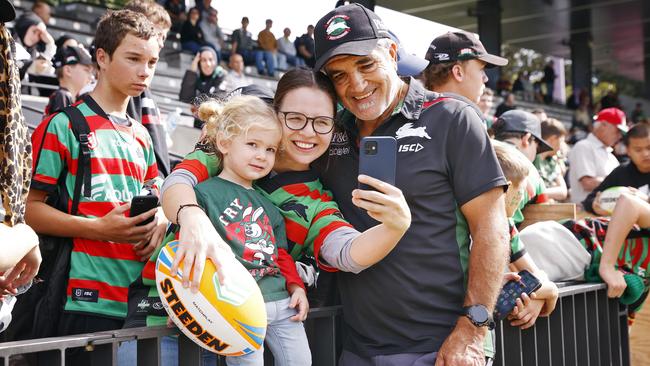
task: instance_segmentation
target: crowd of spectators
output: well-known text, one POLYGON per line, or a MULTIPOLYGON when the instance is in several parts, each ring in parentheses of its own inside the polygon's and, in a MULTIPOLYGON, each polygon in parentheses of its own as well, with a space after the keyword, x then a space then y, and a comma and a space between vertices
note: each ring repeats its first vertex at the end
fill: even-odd
MULTIPOLYGON (((351 339, 344 347, 342 365, 376 361, 379 355, 397 356, 391 364, 433 359, 482 361, 495 357, 490 335, 474 311, 490 313, 503 280, 518 279, 517 271, 528 270, 543 282, 535 296, 522 296, 507 320, 523 329, 533 326, 538 316, 549 316, 558 298, 557 288, 542 265, 546 259, 527 254, 518 231, 528 205, 571 201, 593 215, 612 216, 611 233, 599 233, 602 257, 592 258, 612 297, 622 297, 626 284, 614 268, 645 276, 626 239, 634 224, 646 229, 650 219, 650 128, 640 103, 627 119, 613 90, 592 106, 589 92, 576 90, 566 105, 574 110, 572 122, 549 118, 542 108, 529 111, 517 105, 517 98, 551 104, 556 77, 552 60, 545 67, 538 92, 525 71, 519 74, 511 87, 502 81, 499 91, 509 91, 495 110, 494 92, 486 87, 485 66, 505 66, 508 60, 489 54, 472 34, 452 31, 434 39, 422 67, 407 73, 397 56, 404 51, 375 14, 355 3, 336 9, 293 41, 288 27, 278 39, 272 32, 273 19, 266 19, 264 28, 253 41, 247 16, 228 38, 218 25, 218 12, 209 0, 200 1, 186 12, 184 1, 167 0, 163 7, 148 0, 131 0, 124 10, 105 15, 99 23, 93 57, 83 44, 66 35, 55 41, 46 28, 51 15, 48 4, 40 1, 15 21, 16 53, 2 70, 15 70, 14 80, 43 76, 55 77, 59 88, 51 94, 42 122, 34 134, 35 172, 27 202, 27 222, 40 234, 72 238, 77 251, 91 251, 91 245, 136 244, 127 258, 117 252, 105 253, 105 262, 95 260, 94 254, 72 261, 71 283, 93 284, 101 273, 82 271, 83 266, 96 266, 104 271, 120 271, 125 278, 111 278, 110 289, 127 288, 138 280, 150 255, 156 251, 169 221, 178 223, 181 209, 198 204, 171 187, 182 179, 194 185, 216 172, 209 159, 190 156, 162 187, 162 179, 171 173, 164 122, 149 89, 155 65, 169 30, 178 31, 183 49, 195 55, 182 79, 178 100, 192 105, 195 128, 203 128, 197 105, 209 98, 224 98, 252 84, 244 66, 255 66, 258 76, 278 77, 277 70, 300 69, 279 80, 282 86, 300 75, 318 86, 291 87, 301 91, 301 112, 276 110, 293 140, 287 139, 287 155, 308 156, 308 164, 298 158, 301 169, 318 171, 323 184, 333 190, 335 197, 356 197, 352 202, 339 199, 345 229, 321 245, 334 268, 341 270, 339 288, 351 339), (398 203, 405 199, 414 215, 401 211, 402 218, 412 220, 391 244, 405 249, 392 252, 389 262, 378 259, 362 267, 358 262, 338 263, 343 258, 350 262, 356 235, 374 230, 375 222, 359 202, 356 177, 346 174, 359 163, 346 150, 354 149, 355 138, 376 133, 414 140, 398 148, 412 164, 397 166, 409 182, 382 186, 398 203), (73 192, 75 173, 64 169, 67 160, 77 159, 67 144, 77 141, 68 127, 72 117, 58 112, 72 105, 108 131, 94 143, 111 145, 103 159, 115 159, 124 173, 135 163, 141 175, 118 174, 102 187, 106 207, 99 209, 86 205, 77 212, 58 211, 46 203, 46 198, 64 189, 73 192), (352 23, 365 18, 374 33, 356 43, 358 55, 350 56, 346 41, 326 36, 324 24, 333 16, 353 16, 352 23), (161 208, 131 218, 124 216, 130 197, 138 194, 144 185, 156 193, 161 187, 176 216, 167 218, 161 208), (627 187, 612 213, 601 208, 601 191, 614 186, 627 187), (407 278, 389 275, 407 266, 421 278, 446 278, 445 285, 427 284, 426 289, 407 278), (308 108, 324 108, 307 97, 327 92, 333 108, 314 118, 308 108), (389 84, 370 93, 355 84, 352 75, 389 84), (395 309, 410 306, 425 314, 416 324, 400 316, 395 309), (383 301, 376 285, 403 292, 404 297, 383 301), (144 67, 141 73, 113 61, 130 57, 144 67), (438 151, 442 156, 425 161, 414 158, 419 150, 438 151), (337 117, 343 122, 335 129, 333 120, 337 97, 344 109, 337 117), (411 169, 418 164, 428 164, 435 177, 411 169), (439 249, 455 261, 453 265, 431 255, 439 249), (371 65, 356 65, 359 56, 375 56, 371 65), (409 325, 419 338, 414 340, 399 333, 409 325), (383 94, 365 105, 359 101, 376 93, 383 94), (326 133, 315 120, 332 122, 326 133), (154 222, 138 228, 137 223, 154 216, 154 222), (633 257, 616 262, 618 251, 633 257), (466 343, 475 346, 465 354, 459 351, 466 343), (44 135, 56 136, 56 144, 45 140, 44 135), (303 66, 328 72, 314 74, 303 66), (303 125, 295 128, 289 114, 303 125), (421 185, 435 187, 422 193, 421 185), (450 249, 445 240, 456 241, 450 249)), ((69 296, 56 336, 125 327, 131 291, 125 291, 109 306, 102 306, 99 288, 89 298, 69 296)), ((8 297, 33 278, 40 259, 34 231, 19 218, 0 226, 0 234, 26 238, 0 264, 0 287, 8 297)), ((218 257, 210 245, 196 244, 208 230, 199 210, 184 210, 192 213, 192 230, 179 233, 190 238, 178 252, 194 253, 195 258, 218 257)), ((69 353, 70 362, 85 363, 87 354, 69 353)), ((109 175, 108 171, 94 165, 92 174, 109 175)), ((133 357, 129 350, 121 347, 121 357, 133 357)), ((3 40, 10 39, 1 25, 3 40)), ((631 307, 631 317, 639 306, 631 307)))

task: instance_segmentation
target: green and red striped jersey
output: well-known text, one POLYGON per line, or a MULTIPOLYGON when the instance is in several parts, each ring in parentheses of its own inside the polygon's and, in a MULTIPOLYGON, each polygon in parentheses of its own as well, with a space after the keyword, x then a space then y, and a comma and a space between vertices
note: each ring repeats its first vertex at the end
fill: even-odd
MULTIPOLYGON (((151 139, 143 126, 133 120, 130 127, 113 124, 92 98, 87 96, 76 106, 86 119, 90 130, 89 139, 92 188, 90 197, 81 196, 77 216, 89 218, 103 217, 115 208, 128 202, 142 191, 145 182, 156 188, 159 179, 151 139)), ((144 267, 135 253, 133 244, 91 240, 81 237, 84 233, 79 233, 79 237, 74 238, 65 310, 118 318, 125 318, 127 310, 127 294, 129 284, 137 278, 144 267)), ((68 198, 68 213, 72 202, 80 149, 72 130, 68 115, 59 112, 44 120, 33 133, 34 159, 32 188, 50 193, 63 192, 68 198), (63 175, 64 185, 59 184, 59 177, 63 175)))
MULTIPOLYGON (((284 218, 288 245, 288 252, 295 261, 305 257, 313 257, 317 262, 320 268, 329 271, 337 270, 319 261, 319 251, 326 237, 335 230, 342 227, 352 227, 343 217, 331 193, 323 187, 316 173, 312 171, 301 172, 286 172, 263 178, 255 183, 255 189, 273 203, 280 211, 284 218)), ((193 174, 200 183, 219 173, 219 158, 206 147, 201 146, 186 156, 184 160, 173 169, 183 169, 193 174)), ((155 263, 160 249, 159 247, 143 270, 142 279, 144 284, 151 286, 149 292, 150 297, 158 296, 155 284, 155 263)), ((156 316, 147 316, 147 326, 165 324, 167 318, 156 316)), ((173 240, 175 236, 174 230, 169 230, 163 243, 173 240)))

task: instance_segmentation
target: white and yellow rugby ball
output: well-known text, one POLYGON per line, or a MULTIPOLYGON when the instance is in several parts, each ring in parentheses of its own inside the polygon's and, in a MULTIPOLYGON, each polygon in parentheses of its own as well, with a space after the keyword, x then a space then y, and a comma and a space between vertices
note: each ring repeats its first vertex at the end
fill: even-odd
POLYGON ((619 186, 615 186, 606 189, 600 193, 600 199, 599 203, 600 207, 610 215, 613 213, 616 203, 621 194, 625 192, 629 192, 629 189, 627 187, 619 186))
POLYGON ((181 265, 177 276, 171 276, 170 270, 178 245, 178 241, 173 241, 161 249, 155 271, 157 287, 163 304, 171 319, 186 336, 205 349, 225 356, 241 356, 252 352, 262 347, 267 324, 267 316, 263 297, 256 282, 246 269, 233 257, 224 264, 226 275, 226 284, 220 285, 215 265, 209 260, 206 261, 198 292, 193 294, 189 288, 185 289, 182 285, 182 277, 189 274, 181 265))

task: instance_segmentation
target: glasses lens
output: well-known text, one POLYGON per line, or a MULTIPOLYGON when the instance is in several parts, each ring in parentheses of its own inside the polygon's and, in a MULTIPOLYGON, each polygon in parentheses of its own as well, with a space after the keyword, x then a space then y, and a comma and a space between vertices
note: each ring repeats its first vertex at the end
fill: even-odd
POLYGON ((285 122, 288 128, 292 129, 293 130, 298 130, 303 129, 305 125, 307 120, 306 116, 300 113, 294 112, 288 112, 286 113, 285 114, 285 122))
POLYGON ((314 120, 314 129, 317 133, 326 134, 324 133, 329 133, 332 129, 334 125, 334 121, 332 118, 326 117, 316 117, 314 120))

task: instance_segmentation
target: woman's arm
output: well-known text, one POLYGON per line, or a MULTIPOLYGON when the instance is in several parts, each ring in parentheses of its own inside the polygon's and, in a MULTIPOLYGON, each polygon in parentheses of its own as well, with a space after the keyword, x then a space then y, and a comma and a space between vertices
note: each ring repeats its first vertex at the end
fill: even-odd
POLYGON ((373 187, 378 191, 360 190, 354 190, 352 194, 352 202, 357 206, 368 211, 369 216, 382 223, 359 234, 352 229, 340 229, 334 231, 329 235, 337 239, 333 241, 326 238, 319 255, 329 264, 341 270, 357 273, 381 260, 392 251, 411 224, 411 214, 401 190, 391 185, 368 176, 360 175, 358 180, 373 187))

